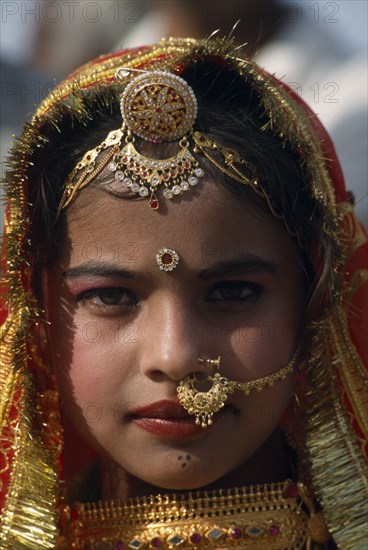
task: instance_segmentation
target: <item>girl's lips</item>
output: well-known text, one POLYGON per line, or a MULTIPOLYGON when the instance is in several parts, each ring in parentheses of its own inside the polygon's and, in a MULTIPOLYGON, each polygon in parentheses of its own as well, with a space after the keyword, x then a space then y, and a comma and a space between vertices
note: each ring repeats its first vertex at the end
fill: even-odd
POLYGON ((196 425, 194 417, 180 418, 181 417, 165 418, 159 418, 138 417, 132 418, 132 422, 146 431, 163 438, 172 439, 182 439, 191 437, 205 431, 200 426, 196 425))
POLYGON ((188 419, 191 418, 186 411, 181 405, 179 401, 175 399, 166 399, 164 400, 158 401, 145 406, 134 409, 128 413, 128 416, 133 417, 140 417, 156 419, 179 418, 184 418, 188 419))
MULTIPOLYGON (((191 437, 201 433, 205 433, 210 427, 204 429, 199 425, 195 425, 195 417, 187 413, 177 400, 162 400, 143 407, 132 410, 127 416, 128 420, 146 431, 161 437, 169 439, 182 439, 191 437)), ((219 416, 218 412, 213 419, 214 425, 219 416)))

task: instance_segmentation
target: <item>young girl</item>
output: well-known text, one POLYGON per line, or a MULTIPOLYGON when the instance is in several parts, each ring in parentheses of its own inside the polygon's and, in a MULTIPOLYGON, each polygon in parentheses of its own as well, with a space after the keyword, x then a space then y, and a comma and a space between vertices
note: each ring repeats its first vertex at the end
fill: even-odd
POLYGON ((290 90, 247 60, 240 59, 232 42, 224 39, 199 41, 173 39, 149 47, 115 53, 87 64, 56 88, 39 108, 14 148, 9 167, 4 269, 7 297, 1 343, 2 540, 3 548, 113 549, 176 548, 363 548, 367 429, 365 417, 367 375, 361 355, 363 344, 363 289, 368 277, 363 258, 366 237, 357 223, 330 140, 314 116, 290 90))

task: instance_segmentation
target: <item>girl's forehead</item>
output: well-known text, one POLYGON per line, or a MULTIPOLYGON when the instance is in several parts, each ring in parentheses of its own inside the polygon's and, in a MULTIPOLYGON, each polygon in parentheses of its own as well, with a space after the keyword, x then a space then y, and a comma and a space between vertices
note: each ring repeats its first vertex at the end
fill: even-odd
POLYGON ((217 261, 229 258, 255 255, 267 259, 282 258, 286 256, 295 257, 296 247, 282 224, 276 221, 274 217, 258 210, 244 198, 240 199, 227 190, 208 180, 190 196, 164 202, 158 211, 152 211, 145 200, 131 200, 114 196, 98 188, 91 188, 82 193, 68 209, 66 217, 67 228, 63 245, 65 262, 68 256, 72 256, 75 262, 89 259, 99 260, 110 256, 117 248, 128 250, 138 258, 142 258, 164 247, 173 248, 197 262, 210 259, 217 261))

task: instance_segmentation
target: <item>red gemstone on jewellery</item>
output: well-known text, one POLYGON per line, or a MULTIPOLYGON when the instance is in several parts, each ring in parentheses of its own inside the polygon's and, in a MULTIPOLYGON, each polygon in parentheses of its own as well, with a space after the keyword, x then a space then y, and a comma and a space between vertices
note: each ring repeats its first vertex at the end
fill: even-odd
POLYGON ((298 490, 296 485, 294 483, 290 483, 287 487, 285 492, 287 497, 291 498, 295 498, 298 494, 298 490))
POLYGON ((242 536, 242 530, 239 528, 235 527, 231 529, 231 537, 234 539, 240 539, 242 536))
POLYGON ((162 111, 162 109, 158 107, 157 109, 156 107, 156 113, 160 114, 162 111))
POLYGON ((269 534, 272 536, 276 536, 280 533, 280 529, 279 526, 275 525, 271 525, 271 527, 269 529, 269 534))
POLYGON ((190 537, 189 539, 191 543, 196 545, 199 544, 202 538, 200 534, 198 533, 193 533, 190 537))
POLYGON ((154 199, 150 201, 150 207, 153 209, 157 210, 159 207, 159 201, 156 199, 154 199))
POLYGON ((182 174, 184 171, 182 167, 183 166, 178 166, 177 168, 177 172, 180 174, 182 174))
POLYGON ((116 549, 119 550, 124 550, 124 543, 120 540, 118 541, 117 541, 116 545, 116 549))
POLYGON ((162 542, 160 538, 159 537, 155 537, 151 539, 150 543, 153 548, 159 548, 162 544, 162 542))
POLYGON ((173 259, 171 255, 168 253, 164 253, 161 259, 161 260, 164 265, 168 265, 172 263, 173 259))
POLYGON ((169 178, 169 174, 165 172, 163 173, 162 174, 162 179, 164 180, 168 180, 169 178))
POLYGON ((78 512, 75 508, 71 508, 70 517, 72 521, 76 521, 78 518, 78 512))

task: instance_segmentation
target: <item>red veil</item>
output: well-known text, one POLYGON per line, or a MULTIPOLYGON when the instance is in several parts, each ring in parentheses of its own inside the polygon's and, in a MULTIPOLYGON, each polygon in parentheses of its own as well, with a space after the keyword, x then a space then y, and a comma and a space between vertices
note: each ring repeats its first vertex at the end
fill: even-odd
POLYGON ((62 433, 57 396, 49 370, 44 371, 51 390, 41 395, 30 374, 39 367, 38 356, 31 334, 41 315, 30 284, 32 271, 29 261, 30 220, 32 207, 28 202, 28 180, 31 158, 36 149, 45 146, 45 128, 58 125, 66 113, 81 122, 91 116, 90 106, 96 101, 108 107, 121 92, 114 76, 117 67, 169 70, 181 74, 184 68, 196 60, 210 59, 222 64, 230 64, 261 96, 271 129, 302 155, 308 169, 312 194, 324 212, 324 229, 343 251, 345 260, 337 265, 333 279, 339 282, 335 290, 334 305, 326 316, 318 322, 318 338, 310 342, 310 363, 305 390, 304 409, 300 410, 296 446, 299 458, 304 460, 308 481, 323 507, 328 527, 340 548, 362 548, 367 536, 363 528, 368 455, 367 390, 367 340, 363 330, 368 326, 366 294, 367 284, 367 236, 357 220, 331 140, 317 118, 294 92, 250 62, 238 58, 232 44, 224 40, 197 41, 173 39, 148 47, 120 52, 101 57, 84 66, 59 85, 41 104, 12 150, 7 177, 7 207, 4 243, 4 289, 1 341, 0 412, 1 450, 0 454, 1 502, 0 539, 4 548, 55 548, 58 529, 58 510, 62 472, 62 433))

